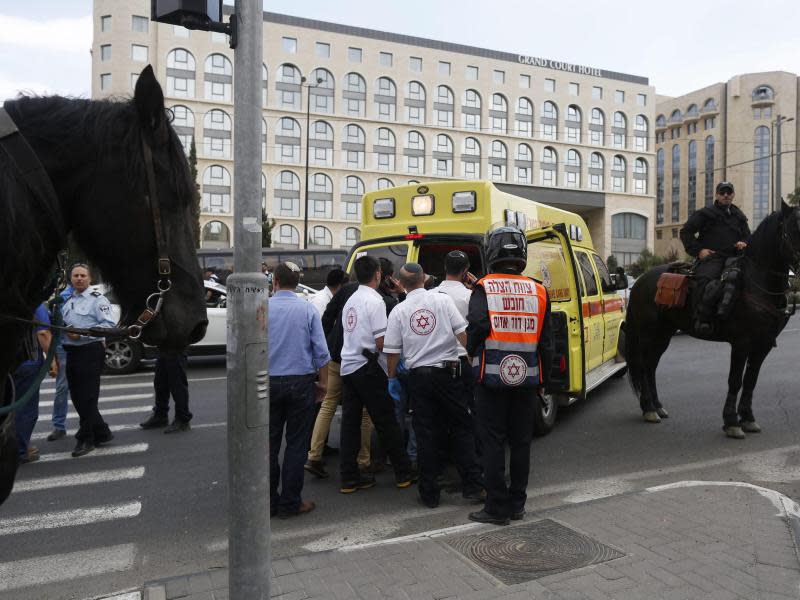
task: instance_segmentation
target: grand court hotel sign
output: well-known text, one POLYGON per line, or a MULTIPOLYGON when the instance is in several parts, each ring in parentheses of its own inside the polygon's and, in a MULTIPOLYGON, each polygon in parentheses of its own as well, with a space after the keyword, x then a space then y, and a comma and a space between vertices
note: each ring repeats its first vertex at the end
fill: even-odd
POLYGON ((573 64, 555 60, 531 56, 519 55, 518 60, 519 63, 537 67, 548 68, 583 75, 587 75, 597 77, 606 77, 601 69, 587 66, 573 64))

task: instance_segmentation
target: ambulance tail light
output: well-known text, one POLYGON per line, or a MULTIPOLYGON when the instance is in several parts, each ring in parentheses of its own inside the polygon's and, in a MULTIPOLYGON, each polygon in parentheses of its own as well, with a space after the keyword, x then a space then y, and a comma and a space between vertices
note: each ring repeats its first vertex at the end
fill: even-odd
POLYGON ((409 240, 416 240, 423 239, 424 235, 420 233, 411 233, 404 235, 404 239, 409 240))
POLYGON ((374 200, 373 206, 373 215, 375 219, 383 219, 395 217, 395 202, 394 198, 381 198, 374 200))
POLYGON ((465 191, 461 192, 455 192, 452 197, 452 209, 453 213, 457 213, 474 212, 476 209, 476 193, 473 191, 465 191))
POLYGON ((435 202, 434 201, 434 196, 429 194, 425 194, 412 197, 412 216, 424 216, 433 214, 435 202))
POLYGON ((562 354, 559 359, 559 372, 561 373, 565 373, 567 368, 566 363, 566 357, 562 354))

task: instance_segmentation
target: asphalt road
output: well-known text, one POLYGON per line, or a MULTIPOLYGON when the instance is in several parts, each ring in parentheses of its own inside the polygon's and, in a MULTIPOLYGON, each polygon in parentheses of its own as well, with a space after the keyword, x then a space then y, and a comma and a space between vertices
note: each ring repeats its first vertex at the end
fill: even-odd
MULTIPOLYGON (((51 443, 37 439, 43 460, 21 467, 15 492, 0 510, 0 598, 31 599, 89 598, 139 586, 146 581, 226 565, 226 512, 225 373, 223 360, 192 360, 189 371, 193 428, 189 433, 166 436, 159 431, 141 432, 136 426, 147 414, 152 401, 152 369, 129 376, 103 378, 101 407, 111 425, 119 427, 113 445, 79 460, 69 457, 72 439, 51 443)), ((800 414, 796 380, 800 350, 800 319, 792 319, 764 365, 754 399, 755 415, 765 431, 740 442, 723 437, 721 414, 727 383, 728 347, 676 335, 658 373, 661 399, 672 416, 657 426, 642 422, 637 403, 625 380, 610 380, 583 401, 561 412, 555 431, 534 442, 528 511, 557 506, 682 480, 745 481, 772 488, 800 500, 800 414)), ((339 494, 336 475, 327 480, 306 479, 305 496, 319 504, 315 512, 292 520, 273 520, 273 555, 277 557, 406 535, 466 523, 470 507, 456 494, 443 494, 441 507, 430 511, 417 504, 414 490, 395 490, 391 474, 384 473, 375 488, 347 496, 339 494)), ((53 383, 45 384, 37 434, 47 434, 53 383)), ((337 458, 329 458, 328 469, 337 473, 337 458)))

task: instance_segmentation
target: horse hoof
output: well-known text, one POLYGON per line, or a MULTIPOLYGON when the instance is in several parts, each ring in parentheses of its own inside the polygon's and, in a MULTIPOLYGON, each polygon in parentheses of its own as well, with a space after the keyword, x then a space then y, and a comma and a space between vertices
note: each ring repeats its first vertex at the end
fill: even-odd
POLYGON ((760 433, 762 430, 760 426, 754 421, 741 421, 740 424, 741 429, 746 433, 760 433))
POLYGON ((652 423, 660 423, 661 419, 656 411, 647 411, 643 413, 643 418, 645 422, 652 423))
POLYGON ((738 439, 745 439, 746 435, 741 426, 726 426, 723 428, 726 436, 731 438, 738 439))
POLYGON ((662 407, 661 407, 656 410, 657 415, 662 418, 669 418, 669 414, 667 410, 662 407))

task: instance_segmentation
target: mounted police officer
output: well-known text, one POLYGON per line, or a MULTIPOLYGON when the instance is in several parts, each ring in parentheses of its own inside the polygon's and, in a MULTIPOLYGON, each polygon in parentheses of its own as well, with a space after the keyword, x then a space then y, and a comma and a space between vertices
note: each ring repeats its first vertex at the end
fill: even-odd
MULTIPOLYGON (((77 334, 70 332, 64 342, 64 348, 67 354, 66 375, 73 403, 80 418, 79 428, 76 437, 77 443, 72 453, 72 457, 80 457, 94 450, 96 445, 107 443, 113 439, 113 435, 99 412, 99 397, 100 379, 105 357, 105 345, 101 338, 77 334)), ((92 327, 111 328, 115 326, 110 303, 103 294, 90 288, 90 273, 87 265, 79 263, 73 266, 70 272, 70 278, 73 289, 72 295, 66 299, 62 309, 65 325, 77 328, 88 328, 92 327)))
POLYGON ((552 362, 553 342, 550 324, 550 304, 546 288, 534 280, 521 274, 526 265, 527 243, 524 233, 515 227, 503 226, 487 232, 484 246, 490 273, 477 282, 469 303, 466 353, 471 357, 477 384, 475 404, 480 427, 487 497, 483 510, 468 515, 472 521, 505 525, 512 519, 518 520, 524 517, 530 462, 530 447, 533 430, 534 411, 540 407, 538 395, 549 380, 549 366, 552 362), (510 449, 510 485, 505 484, 505 444, 507 439, 510 449))
POLYGON ((719 292, 719 284, 708 285, 713 281, 718 282, 727 260, 747 247, 750 231, 746 217, 742 211, 732 203, 735 196, 733 184, 727 181, 717 183, 714 205, 702 208, 691 215, 680 232, 680 238, 687 253, 697 259, 693 266, 696 282, 693 303, 695 311, 694 332, 701 336, 710 335, 713 331, 712 321, 719 292))

